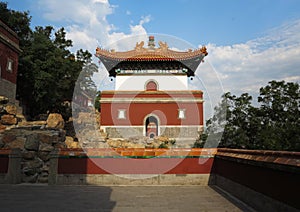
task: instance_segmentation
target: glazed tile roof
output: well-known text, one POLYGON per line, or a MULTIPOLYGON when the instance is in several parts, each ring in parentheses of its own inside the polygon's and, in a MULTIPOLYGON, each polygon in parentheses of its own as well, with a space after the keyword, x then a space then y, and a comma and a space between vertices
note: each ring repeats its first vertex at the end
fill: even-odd
POLYGON ((123 60, 130 61, 170 61, 174 60, 181 61, 196 58, 204 58, 208 54, 205 47, 194 50, 188 49, 190 50, 184 52, 176 51, 169 49, 167 44, 160 41, 158 48, 147 48, 143 47, 145 42, 141 42, 136 44, 135 48, 132 50, 124 52, 118 52, 114 50, 108 50, 102 49, 98 47, 96 50, 96 56, 100 58, 105 58, 118 61, 125 61, 123 60))

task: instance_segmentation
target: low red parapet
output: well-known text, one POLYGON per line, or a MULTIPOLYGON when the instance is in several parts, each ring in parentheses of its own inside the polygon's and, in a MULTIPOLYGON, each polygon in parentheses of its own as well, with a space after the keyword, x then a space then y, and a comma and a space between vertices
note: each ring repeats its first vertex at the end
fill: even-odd
POLYGON ((200 149, 188 148, 160 149, 132 148, 116 148, 96 149, 61 149, 59 152, 58 173, 61 174, 209 174, 212 168, 214 157, 218 149, 200 149))
POLYGON ((0 149, 0 173, 7 173, 9 160, 9 155, 11 152, 11 150, 9 149, 0 149))
POLYGON ((267 150, 250 150, 236 149, 218 148, 216 156, 220 156, 248 160, 254 161, 271 163, 278 164, 294 166, 300 167, 300 152, 277 151, 267 150))
POLYGON ((11 149, 0 149, 0 155, 9 155, 11 153, 11 149))
POLYGON ((123 158, 59 158, 58 165, 58 174, 210 174, 212 167, 214 158, 153 158, 145 159, 123 158))

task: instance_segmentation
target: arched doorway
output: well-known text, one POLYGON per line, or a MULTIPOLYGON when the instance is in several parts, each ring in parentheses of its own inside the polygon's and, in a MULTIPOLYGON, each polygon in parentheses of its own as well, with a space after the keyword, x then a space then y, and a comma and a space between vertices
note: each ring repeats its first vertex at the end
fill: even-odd
POLYGON ((146 82, 145 89, 148 91, 157 91, 158 89, 158 83, 157 82, 153 80, 150 80, 146 82))
POLYGON ((151 138, 155 138, 153 137, 158 136, 158 119, 154 116, 150 115, 152 116, 147 117, 145 123, 145 128, 146 136, 151 138))

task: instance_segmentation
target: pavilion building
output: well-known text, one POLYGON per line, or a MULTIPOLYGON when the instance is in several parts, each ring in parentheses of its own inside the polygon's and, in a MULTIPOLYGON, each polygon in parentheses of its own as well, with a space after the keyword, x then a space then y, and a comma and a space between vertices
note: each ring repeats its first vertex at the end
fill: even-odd
POLYGON ((196 138, 203 127, 203 94, 201 90, 189 90, 188 85, 188 77, 193 77, 197 68, 207 54, 206 47, 194 50, 190 50, 184 52, 171 50, 166 43, 159 41, 159 47, 155 46, 154 36, 149 37, 148 47, 144 47, 144 42, 137 43, 133 50, 122 52, 97 48, 96 55, 104 65, 108 72, 110 77, 115 78, 115 90, 110 90, 102 91, 100 103, 101 105, 101 128, 112 138, 116 138, 136 136, 144 136, 152 138, 156 136, 166 136, 170 138, 177 138, 192 139, 196 138))

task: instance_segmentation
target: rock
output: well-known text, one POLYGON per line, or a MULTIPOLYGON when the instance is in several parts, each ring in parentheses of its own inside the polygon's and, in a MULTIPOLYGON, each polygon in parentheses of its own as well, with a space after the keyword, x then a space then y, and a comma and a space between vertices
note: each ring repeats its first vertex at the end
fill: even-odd
POLYGON ((120 140, 115 140, 109 139, 107 142, 107 144, 111 147, 116 148, 121 147, 122 141, 120 140))
POLYGON ((16 116, 19 121, 22 122, 20 121, 24 122, 22 121, 26 122, 26 119, 24 115, 19 113, 16 115, 16 116))
POLYGON ((61 129, 59 131, 58 137, 59 135, 59 142, 64 142, 65 140, 66 135, 66 131, 61 129))
POLYGON ((48 172, 43 172, 39 175, 38 180, 38 182, 41 183, 48 183, 48 176, 49 176, 48 172))
POLYGON ((37 158, 36 159, 24 162, 24 167, 27 167, 28 169, 41 168, 43 165, 43 161, 41 159, 37 158))
POLYGON ((13 115, 5 114, 7 115, 2 115, 1 118, 0 123, 4 125, 16 125, 17 123, 17 118, 13 115))
POLYGON ((50 166, 49 162, 45 162, 42 168, 42 171, 45 172, 49 173, 50 167, 50 166))
POLYGON ((43 161, 48 161, 50 158, 50 152, 47 152, 42 151, 38 152, 38 157, 43 161))
POLYGON ((0 132, 4 131, 6 128, 6 126, 5 126, 0 123, 0 132))
POLYGON ((66 144, 64 143, 58 143, 54 145, 54 147, 59 149, 66 148, 67 148, 66 144))
POLYGON ((6 143, 5 148, 11 148, 9 149, 18 148, 23 149, 25 144, 26 138, 22 137, 16 137, 16 139, 8 143, 6 143))
POLYGON ((36 175, 34 174, 38 173, 38 169, 36 168, 32 168, 24 167, 22 170, 23 173, 28 176, 32 175, 36 175))
POLYGON ((54 148, 53 146, 46 143, 40 143, 39 147, 39 151, 48 152, 50 152, 55 149, 54 148))
POLYGON ((61 114, 55 113, 51 113, 53 114, 49 114, 48 118, 46 122, 47 122, 47 127, 50 128, 54 128, 63 129, 64 127, 64 121, 61 114))
POLYGON ((14 105, 7 105, 5 108, 6 112, 11 115, 16 115, 17 113, 17 107, 14 105))
POLYGON ((39 175, 38 174, 37 172, 36 174, 28 176, 27 175, 23 175, 22 180, 24 181, 22 182, 29 183, 36 183, 39 175))
POLYGON ((3 135, 0 134, 0 148, 3 148, 5 144, 2 140, 3 135))
POLYGON ((52 132, 46 131, 43 132, 43 131, 39 132, 37 135, 38 139, 40 142, 41 143, 50 144, 59 142, 58 141, 58 135, 57 133, 55 137, 54 134, 52 132))
POLYGON ((3 134, 2 139, 2 141, 4 144, 9 143, 15 140, 16 139, 16 135, 13 134, 9 132, 10 133, 7 133, 3 134))
POLYGON ((155 137, 154 140, 155 141, 167 143, 169 142, 169 138, 164 136, 157 136, 159 137, 155 137))
POLYGON ((8 98, 4 96, 0 96, 0 104, 6 104, 10 101, 9 100, 8 98))
POLYGON ((30 150, 37 151, 39 147, 39 141, 37 135, 38 134, 31 134, 27 136, 24 147, 26 148, 24 149, 30 150))
POLYGON ((39 176, 38 179, 38 183, 48 183, 48 176, 44 176, 46 177, 39 176))
POLYGON ((94 120, 90 119, 93 117, 91 117, 91 113, 83 112, 79 112, 78 114, 78 118, 76 120, 79 124, 86 123, 90 123, 94 120))
POLYGON ((79 143, 74 141, 74 139, 72 137, 68 136, 66 136, 65 144, 67 145, 67 148, 80 148, 79 143))
POLYGON ((18 122, 18 126, 20 127, 29 126, 45 126, 47 124, 46 121, 29 121, 31 122, 25 121, 21 121, 23 122, 18 122))
POLYGON ((30 151, 24 150, 23 149, 22 154, 23 159, 28 160, 34 159, 37 154, 38 153, 34 151, 30 151))

